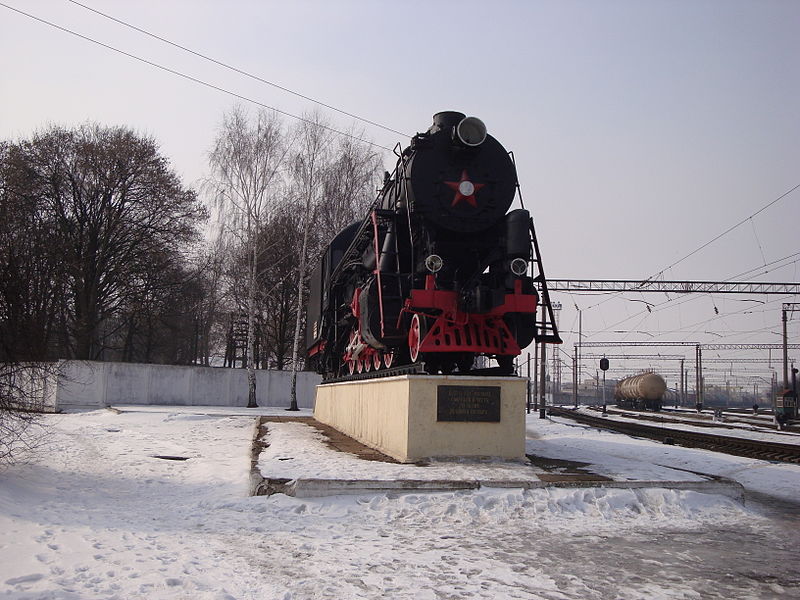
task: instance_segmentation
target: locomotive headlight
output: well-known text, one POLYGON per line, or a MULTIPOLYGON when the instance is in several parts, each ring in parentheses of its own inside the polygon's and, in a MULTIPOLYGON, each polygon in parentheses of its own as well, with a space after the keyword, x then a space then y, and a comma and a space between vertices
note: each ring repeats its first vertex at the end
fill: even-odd
POLYGON ((466 117, 459 122, 455 129, 457 139, 463 144, 467 146, 474 147, 480 145, 485 141, 487 134, 487 129, 484 123, 479 119, 475 117, 466 117))
POLYGON ((433 254, 428 256, 425 260, 425 266, 431 273, 435 273, 439 271, 443 266, 443 259, 439 255, 433 254))
POLYGON ((525 259, 521 258, 516 258, 511 261, 510 266, 512 273, 518 276, 524 275, 527 271, 528 263, 525 259))
POLYGON ((458 187, 458 191, 464 196, 472 196, 475 192, 475 187, 473 183, 467 180, 464 180, 459 183, 458 187))

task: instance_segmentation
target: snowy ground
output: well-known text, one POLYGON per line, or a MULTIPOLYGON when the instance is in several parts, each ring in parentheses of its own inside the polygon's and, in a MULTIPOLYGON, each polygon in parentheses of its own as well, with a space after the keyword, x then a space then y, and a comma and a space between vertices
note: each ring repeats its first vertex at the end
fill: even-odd
MULTIPOLYGON (((796 496, 800 486, 800 468, 663 445, 587 428, 573 423, 528 417, 529 453, 590 463, 590 470, 618 478, 664 478, 675 474, 674 468, 728 476, 742 482, 760 503, 741 505, 725 497, 655 488, 646 490, 559 489, 522 491, 494 489, 438 494, 381 494, 304 499, 283 496, 247 497, 254 412, 174 407, 115 411, 106 410, 49 416, 48 452, 27 463, 0 472, 0 598, 92 599, 97 598, 303 599, 310 598, 414 598, 675 599, 800 597, 800 580, 794 573, 798 526, 796 496), (155 455, 189 457, 184 461, 159 460, 155 455)), ((447 463, 416 467, 366 463, 326 448, 306 425, 287 423, 270 426, 271 447, 260 463, 260 470, 303 477, 346 470, 361 478, 396 476, 399 470, 469 474, 470 465, 447 463)), ((516 469, 515 465, 483 465, 479 469, 516 469)))

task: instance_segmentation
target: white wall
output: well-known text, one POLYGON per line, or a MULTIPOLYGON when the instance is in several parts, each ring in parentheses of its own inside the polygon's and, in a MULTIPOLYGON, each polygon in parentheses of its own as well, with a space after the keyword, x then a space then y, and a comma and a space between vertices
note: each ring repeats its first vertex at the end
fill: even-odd
MULTIPOLYGON (((99 407, 122 404, 186 405, 195 406, 246 406, 248 393, 247 370, 243 369, 83 361, 62 361, 56 396, 57 409, 75 407, 99 407)), ((288 407, 290 403, 291 372, 256 370, 258 406, 288 407)), ((297 380, 297 403, 300 408, 313 408, 315 389, 322 379, 317 373, 299 372, 297 380)))

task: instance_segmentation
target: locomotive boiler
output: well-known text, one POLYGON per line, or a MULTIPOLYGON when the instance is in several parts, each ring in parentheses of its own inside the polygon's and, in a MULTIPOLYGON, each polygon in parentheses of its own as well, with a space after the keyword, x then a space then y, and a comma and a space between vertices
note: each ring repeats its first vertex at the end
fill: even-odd
POLYGON ((487 130, 482 120, 453 111, 435 114, 431 128, 414 136, 400 155, 393 173, 385 175, 383 186, 365 218, 348 226, 329 243, 311 277, 306 336, 308 359, 327 379, 407 365, 422 367, 429 373, 513 374, 513 359, 535 338, 543 342, 559 343, 532 220, 525 208, 508 211, 519 189, 513 158, 487 130), (477 355, 496 359, 497 367, 479 370, 473 369, 477 355), (537 309, 542 307, 542 317, 537 319, 537 309))
POLYGON ((667 388, 665 380, 658 374, 651 372, 647 372, 622 379, 617 384, 614 395, 618 407, 639 410, 652 410, 657 411, 661 410, 663 397, 667 388))

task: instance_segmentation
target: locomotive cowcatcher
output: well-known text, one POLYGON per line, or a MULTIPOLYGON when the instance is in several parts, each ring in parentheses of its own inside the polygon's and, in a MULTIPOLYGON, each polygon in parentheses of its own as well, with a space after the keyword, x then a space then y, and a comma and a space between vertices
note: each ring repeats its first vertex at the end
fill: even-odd
POLYGON ((550 303, 533 225, 527 209, 508 211, 519 188, 513 159, 479 119, 454 111, 435 114, 430 129, 416 135, 400 154, 393 174, 386 173, 383 186, 364 220, 353 223, 338 234, 327 247, 311 277, 306 337, 309 360, 327 379, 404 365, 422 365, 427 373, 513 374, 513 359, 535 338, 541 342, 560 343, 550 303), (476 356, 495 358, 498 367, 474 369, 476 356), (545 308, 537 320, 537 307, 545 308))

